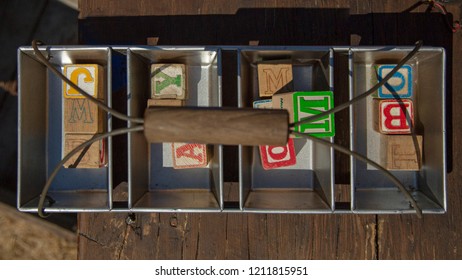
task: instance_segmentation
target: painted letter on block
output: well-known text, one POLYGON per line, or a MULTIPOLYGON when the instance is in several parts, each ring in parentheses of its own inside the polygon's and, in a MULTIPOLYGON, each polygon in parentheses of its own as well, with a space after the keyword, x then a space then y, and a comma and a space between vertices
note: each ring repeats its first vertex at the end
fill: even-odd
MULTIPOLYGON (((104 71, 102 66, 95 64, 75 64, 71 65, 65 65, 63 71, 64 75, 87 93, 92 96, 96 98, 104 98, 104 92, 103 94, 104 84, 103 78, 104 76, 104 71)), ((85 97, 67 83, 63 82, 63 94, 64 98, 78 98, 83 99, 85 97)))
POLYGON ((151 64, 151 98, 156 99, 170 98, 175 99, 179 99, 184 100, 186 97, 186 79, 185 64, 151 64))
MULTIPOLYGON (((289 120, 292 122, 296 122, 310 117, 333 108, 334 103, 333 92, 331 91, 319 91, 315 92, 296 92, 277 94, 273 95, 272 100, 273 108, 286 109, 289 113, 289 120)), ((331 137, 335 135, 335 131, 334 114, 329 114, 329 115, 305 124, 295 126, 295 131, 302 133, 307 133, 317 137, 331 137)))
POLYGON ((197 168, 206 167, 208 163, 208 159, 207 146, 204 144, 177 143, 176 143, 172 143, 173 167, 176 169, 193 168, 197 168))
POLYGON ((257 68, 258 68, 259 97, 270 97, 274 94, 278 92, 289 92, 293 90, 293 86, 292 81, 293 81, 292 64, 258 64, 257 68))
POLYGON ((263 168, 267 170, 287 166, 291 166, 296 164, 296 157, 294 144, 293 139, 289 138, 286 146, 259 146, 260 152, 261 160, 263 168))
POLYGON ((411 100, 404 99, 400 101, 390 100, 385 99, 379 101, 379 106, 378 110, 379 118, 378 129, 380 133, 387 134, 407 134, 411 133, 411 126, 414 122, 413 109, 413 104, 411 100))
POLYGON ((420 134, 415 136, 409 135, 382 135, 380 151, 380 164, 389 170, 419 170, 422 164, 422 146, 423 138, 420 134))
POLYGON ((97 133, 102 132, 103 128, 103 115, 102 111, 98 108, 96 104, 87 99, 79 99, 64 99, 64 117, 63 115, 64 131, 66 133, 97 133))
MULTIPOLYGON (((80 158, 80 160, 75 168, 99 168, 106 164, 107 159, 106 156, 105 141, 98 141, 94 143, 86 150, 85 149, 73 156, 64 166, 67 168, 77 163, 76 161, 80 158)), ((91 134, 65 134, 64 138, 64 142, 63 157, 67 155, 71 151, 78 146, 94 136, 91 134)))
MULTIPOLYGON (((272 169, 280 167, 291 166, 296 164, 296 158, 294 144, 293 140, 289 139, 286 146, 269 146, 267 145, 259 146, 261 161, 263 168, 266 170, 272 169)), ((263 109, 273 109, 273 104, 271 99, 267 99, 265 100, 259 100, 253 102, 253 107, 263 109)))
MULTIPOLYGON (((325 92, 297 92, 293 94, 294 109, 294 122, 308 118, 333 108, 334 103, 333 94, 330 90, 325 92)), ((308 133, 318 137, 331 137, 335 135, 334 113, 305 124, 295 127, 295 130, 302 133, 308 133)))
MULTIPOLYGON (((378 93, 378 98, 394 98, 394 94, 398 95, 401 98, 411 98, 413 91, 413 76, 412 67, 409 65, 403 65, 390 79, 385 85, 379 88, 378 93)), ((384 65, 377 65, 377 74, 379 83, 387 74, 389 74, 396 65, 390 64, 384 65)))

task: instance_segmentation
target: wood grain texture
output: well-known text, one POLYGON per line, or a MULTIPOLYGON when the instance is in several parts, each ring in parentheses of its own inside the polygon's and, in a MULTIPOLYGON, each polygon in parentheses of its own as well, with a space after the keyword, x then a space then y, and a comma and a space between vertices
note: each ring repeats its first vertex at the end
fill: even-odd
POLYGON ((269 97, 273 96, 276 92, 289 92, 293 91, 293 81, 292 64, 279 64, 260 63, 257 65, 258 73, 259 97, 269 97))
POLYGON ((148 99, 147 103, 147 107, 160 106, 175 106, 180 107, 184 105, 184 100, 174 99, 148 99))
MULTIPOLYGON (((103 157, 103 161, 100 156, 101 153, 104 153, 104 149, 102 149, 102 145, 100 141, 97 141, 89 146, 89 148, 71 157, 64 165, 67 168, 76 163, 78 163, 75 168, 99 168, 105 161, 103 157)), ((63 157, 65 156, 74 149, 78 146, 89 140, 93 138, 93 134, 82 134, 68 133, 64 135, 64 144, 63 157)))
POLYGON ((288 133, 288 113, 284 110, 277 110, 261 109, 257 110, 249 109, 243 109, 191 108, 181 108, 175 107, 169 108, 153 107, 146 110, 144 118, 144 134, 148 142, 182 142, 207 144, 244 145, 271 145, 282 146, 287 143, 288 133))
POLYGON ((104 128, 104 121, 103 123, 104 116, 103 111, 94 103, 87 99, 64 99, 63 102, 64 111, 63 113, 64 133, 83 133, 92 134, 99 133, 103 132, 104 128))
MULTIPOLYGON (((306 215, 251 214, 233 213, 143 213, 132 215, 131 222, 127 223, 128 214, 118 213, 81 213, 79 217, 79 259, 372 259, 376 257, 376 234, 375 217, 370 215, 360 216, 306 215)), ((237 183, 227 184, 227 188, 236 189, 237 183)))
POLYGON ((423 137, 420 135, 399 135, 381 135, 380 154, 380 164, 389 170, 420 170, 422 159, 422 145, 423 137))

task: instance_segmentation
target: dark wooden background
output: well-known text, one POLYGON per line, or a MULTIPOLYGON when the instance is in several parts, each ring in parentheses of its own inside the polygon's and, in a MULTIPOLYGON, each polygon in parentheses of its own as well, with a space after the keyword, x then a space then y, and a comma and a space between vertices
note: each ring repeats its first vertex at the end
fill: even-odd
MULTIPOLYGON (((426 46, 444 46, 447 52, 448 173, 448 213, 443 215, 425 215, 422 220, 413 215, 358 215, 346 214, 324 215, 213 213, 168 213, 136 214, 131 217, 132 222, 127 223, 127 213, 83 213, 78 215, 79 259, 462 259, 462 224, 461 205, 462 199, 461 146, 462 126, 453 110, 462 104, 461 88, 462 78, 458 70, 462 63, 462 32, 451 34, 441 14, 426 12, 427 5, 418 6, 411 12, 403 12, 419 1, 368 0, 306 1, 254 1, 250 0, 232 1, 221 0, 213 1, 161 1, 80 0, 79 40, 80 44, 146 44, 147 37, 159 37, 159 45, 245 45, 256 39, 260 45, 410 45, 422 38, 426 46)), ((226 201, 234 201, 237 195, 237 147, 225 147, 225 179, 226 201)), ((232 65, 236 53, 224 53, 223 88, 224 105, 237 106, 235 77, 236 67, 232 65)), ((349 202, 349 159, 336 153, 336 202, 349 202)), ((340 74, 344 69, 335 68, 336 105, 344 101, 348 93, 348 86, 340 74)), ((116 182, 122 182, 126 177, 126 155, 116 157, 116 182)), ((445 5, 454 18, 460 18, 460 0, 445 5)), ((347 129, 337 129, 336 142, 348 146, 347 129)), ((348 125, 348 112, 343 112, 336 117, 337 127, 348 125)), ((126 91, 122 82, 116 91, 126 91)), ((114 145, 124 146, 123 138, 114 145)), ((123 186, 118 191, 123 197, 123 186)), ((125 126, 122 121, 115 126, 125 126)))

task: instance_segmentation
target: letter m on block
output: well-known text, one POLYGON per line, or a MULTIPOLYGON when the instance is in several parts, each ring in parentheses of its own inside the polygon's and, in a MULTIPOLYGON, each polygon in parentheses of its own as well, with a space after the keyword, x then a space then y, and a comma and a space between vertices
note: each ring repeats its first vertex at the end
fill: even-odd
POLYGON ((69 120, 68 119, 69 123, 75 123, 79 122, 88 123, 93 123, 94 121, 91 112, 90 105, 90 101, 87 99, 73 99, 72 102, 72 109, 69 120))
MULTIPOLYGON (((294 114, 294 122, 296 122, 316 115, 320 113, 331 109, 334 105, 333 92, 329 91, 321 91, 319 92, 295 92, 293 96, 293 102, 294 106, 293 110, 294 114)), ((335 133, 334 113, 318 119, 315 119, 311 122, 304 124, 295 127, 295 131, 302 133, 307 133, 313 136, 320 137, 333 137, 335 133)))
POLYGON ((265 91, 265 95, 271 95, 276 92, 287 84, 289 83, 289 76, 288 78, 289 67, 281 67, 283 68, 275 69, 264 69, 263 72, 265 73, 266 83, 267 90, 265 91))

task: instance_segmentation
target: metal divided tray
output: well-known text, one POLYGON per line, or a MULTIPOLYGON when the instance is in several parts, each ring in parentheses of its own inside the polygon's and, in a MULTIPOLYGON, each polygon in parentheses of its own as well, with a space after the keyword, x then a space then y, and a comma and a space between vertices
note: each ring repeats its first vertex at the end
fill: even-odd
MULTIPOLYGON (((129 151, 129 208, 135 211, 170 211, 174 209, 180 211, 219 211, 223 208, 222 191, 222 145, 210 145, 212 156, 207 168, 179 169, 174 169, 172 165, 170 143, 156 144, 148 144, 143 133, 130 133, 128 145, 129 151)), ((191 48, 185 48, 165 49, 152 47, 150 48, 129 48, 127 52, 128 76, 128 114, 142 116, 146 108, 150 90, 150 65, 154 63, 183 63, 186 67, 188 97, 186 101, 186 106, 221 107, 221 98, 219 70, 221 68, 220 53, 217 49, 191 48)))
MULTIPOLYGON (((295 138, 294 143, 297 161, 296 165, 288 167, 269 170, 264 170, 262 166, 258 147, 239 146, 240 207, 245 211, 305 212, 320 213, 333 211, 334 207, 333 190, 334 186, 333 151, 328 147, 314 143, 307 139, 295 138)), ((239 72, 238 87, 238 97, 240 107, 252 107, 252 101, 259 100, 257 69, 258 62, 275 60, 293 65, 293 83, 294 91, 326 91, 333 90, 333 69, 331 63, 333 54, 329 48, 270 48, 266 49, 262 47, 256 48, 241 49, 238 55, 239 72)))
MULTIPOLYGON (((263 170, 258 147, 239 146, 239 204, 232 208, 225 207, 223 185, 223 162, 228 159, 222 155, 222 145, 210 145, 211 159, 206 168, 186 169, 174 169, 169 161, 169 143, 149 145, 142 132, 128 133, 128 200, 126 204, 113 205, 113 158, 118 156, 118 150, 113 150, 111 137, 108 141, 108 165, 98 169, 61 169, 48 194, 55 202, 46 208, 46 212, 70 212, 93 211, 160 212, 164 211, 207 212, 320 213, 409 213, 414 212, 401 192, 380 172, 351 157, 351 208, 338 210, 335 206, 334 150, 306 139, 294 138, 298 165, 281 169, 263 170)), ((88 47, 80 46, 39 48, 57 68, 62 69, 64 65, 76 63, 95 63, 104 66, 107 105, 111 106, 112 95, 111 88, 113 73, 113 60, 115 55, 123 57, 127 72, 127 114, 142 118, 150 95, 150 64, 155 63, 179 63, 186 64, 188 96, 185 106, 221 107, 222 49, 231 50, 237 53, 237 94, 239 108, 252 107, 252 102, 259 99, 256 64, 262 61, 278 61, 293 64, 294 91, 332 91, 336 94, 346 94, 335 91, 333 75, 336 64, 342 64, 341 69, 348 69, 350 73, 341 73, 349 84, 349 99, 371 88, 370 73, 372 63, 398 63, 412 48, 297 47, 231 46, 215 47, 150 47, 146 46, 88 47)), ((32 47, 23 47, 18 50, 19 112, 18 125, 18 210, 36 212, 40 193, 50 173, 61 158, 62 112, 61 80, 50 72, 35 58, 32 47)), ((427 47, 421 49, 411 61, 416 73, 416 109, 420 132, 424 138, 422 168, 418 171, 392 171, 408 187, 424 213, 445 213, 446 206, 445 55, 444 49, 427 47)), ((370 124, 370 100, 365 100, 350 107, 350 149, 370 157, 376 135, 370 124)), ((106 125, 109 132, 112 128, 112 118, 108 115, 106 125)), ((333 143, 334 137, 325 139, 333 143)))
MULTIPOLYGON (((446 211, 446 189, 445 88, 445 54, 443 48, 423 48, 408 62, 414 70, 414 85, 416 89, 413 99, 416 118, 415 122, 416 132, 423 136, 423 164, 419 171, 396 171, 392 172, 403 184, 411 190, 411 194, 418 203, 424 213, 441 213, 446 211)), ((378 170, 373 170, 365 164, 351 158, 351 210, 357 213, 405 213, 414 211, 409 203, 397 189, 395 185, 378 170)), ((370 80, 372 65, 378 63, 396 63, 410 52, 412 48, 390 48, 386 49, 372 48, 353 48, 349 50, 350 60, 350 99, 372 87, 370 80)), ((379 133, 373 130, 371 122, 363 121, 370 119, 372 113, 371 102, 371 97, 350 107, 351 139, 351 149, 374 159, 374 150, 377 149, 379 133)))

